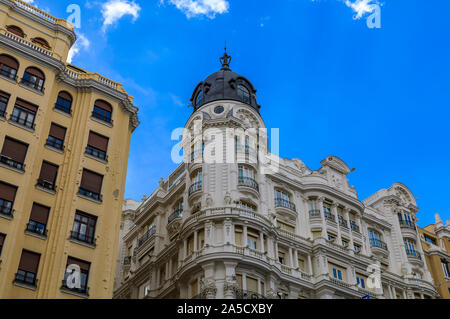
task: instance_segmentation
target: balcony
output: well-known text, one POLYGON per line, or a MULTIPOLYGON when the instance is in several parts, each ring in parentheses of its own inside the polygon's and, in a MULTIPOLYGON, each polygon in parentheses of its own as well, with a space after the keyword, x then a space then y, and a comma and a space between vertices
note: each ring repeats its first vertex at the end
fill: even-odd
POLYGON ((55 138, 51 136, 50 135, 46 142, 46 146, 49 146, 55 149, 63 151, 64 149, 64 143, 62 140, 55 138))
POLYGON ((421 253, 419 253, 415 251, 409 250, 411 249, 406 249, 406 254, 408 259, 411 263, 415 263, 421 265, 423 264, 422 258, 420 254, 421 253))
POLYGON ((403 220, 399 220, 399 222, 402 234, 404 237, 408 237, 414 240, 417 238, 417 233, 415 225, 410 221, 403 220))
POLYGON ((130 256, 126 256, 125 258, 124 256, 123 264, 124 266, 128 266, 131 265, 131 261, 132 257, 130 256))
POLYGON ((79 232, 72 231, 71 230, 69 239, 79 242, 87 244, 95 247, 96 245, 96 238, 93 236, 89 236, 86 234, 79 233, 79 232))
POLYGON ((25 285, 29 287, 34 287, 34 289, 37 285, 37 281, 36 274, 31 272, 26 271, 19 269, 15 276, 14 283, 19 285, 21 284, 25 285))
POLYGON ((342 216, 338 216, 339 225, 344 228, 347 229, 349 228, 348 225, 347 219, 346 221, 342 216))
POLYGON ((275 207, 278 208, 284 208, 289 210, 293 212, 296 212, 296 208, 295 204, 294 204, 289 200, 279 198, 275 198, 275 207))
POLYGON ((330 221, 336 223, 335 217, 332 213, 328 211, 324 211, 324 213, 325 219, 330 221))
POLYGON ((152 237, 155 235, 156 231, 155 227, 153 225, 143 236, 138 239, 138 248, 140 247, 147 241, 152 237))
POLYGON ((359 226, 355 223, 357 222, 351 221, 350 222, 350 227, 353 232, 355 232, 360 233, 360 229, 359 226))
POLYGON ((370 243, 372 250, 373 253, 377 255, 382 255, 380 256, 386 257, 388 254, 388 248, 386 243, 378 239, 372 239, 374 238, 370 239, 370 243))
MULTIPOLYGON (((35 81, 31 80, 31 74, 30 77, 25 78, 25 77, 21 79, 20 83, 25 86, 29 88, 34 91, 36 91, 43 94, 45 90, 45 89, 42 82, 42 84, 39 84, 35 81)), ((27 74, 26 72, 25 74, 27 74)))
POLYGON ((108 161, 108 157, 106 153, 106 152, 96 148, 89 145, 86 147, 85 154, 96 158, 104 161, 108 161))
POLYGON ((102 202, 102 195, 98 193, 93 192, 80 187, 79 190, 78 194, 93 200, 98 202, 102 202))
POLYGON ((56 184, 55 186, 54 182, 50 182, 42 179, 38 179, 36 186, 44 189, 47 190, 54 192, 56 191, 56 184))
POLYGON ((240 186, 247 187, 259 193, 259 186, 257 182, 252 178, 246 177, 239 177, 238 181, 238 185, 240 186))
POLYGON ((6 156, 2 155, 0 155, 0 163, 4 164, 4 165, 20 171, 20 172, 24 172, 25 166, 25 164, 18 162, 6 156))
POLYGON ((9 120, 13 123, 17 123, 18 125, 22 126, 31 130, 33 130, 35 129, 35 125, 34 121, 29 121, 24 119, 20 117, 15 115, 11 115, 9 120))
POLYGON ((73 287, 75 288, 69 288, 67 284, 67 280, 62 280, 62 283, 61 290, 64 292, 72 293, 81 297, 85 297, 83 298, 89 297, 89 286, 88 288, 86 284, 82 285, 81 283, 80 288, 73 287))
POLYGON ((34 221, 30 220, 28 224, 27 225, 26 231, 46 238, 48 233, 48 228, 47 230, 46 225, 41 224, 34 221))
POLYGON ((252 291, 242 290, 243 289, 239 289, 237 290, 236 291, 236 299, 266 299, 266 297, 262 295, 252 291))
POLYGON ((168 224, 169 224, 173 221, 178 218, 182 218, 183 212, 183 210, 182 209, 178 209, 174 211, 168 218, 168 224))
POLYGON ((202 182, 195 182, 197 183, 193 183, 189 188, 188 195, 189 197, 194 194, 198 192, 202 191, 202 182))
POLYGON ((12 208, 13 204, 12 202, 6 201, 2 199, 0 199, 0 215, 6 216, 6 218, 11 219, 12 219, 14 211, 12 208))
POLYGON ((314 210, 310 210, 310 217, 313 218, 318 218, 320 219, 321 217, 320 210, 316 209, 312 209, 314 210))

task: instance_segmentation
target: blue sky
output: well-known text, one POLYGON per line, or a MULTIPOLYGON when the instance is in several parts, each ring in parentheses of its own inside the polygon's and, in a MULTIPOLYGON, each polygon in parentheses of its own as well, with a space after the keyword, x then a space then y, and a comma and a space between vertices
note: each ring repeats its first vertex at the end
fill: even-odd
POLYGON ((35 4, 58 17, 67 18, 66 7, 73 2, 81 7, 81 28, 76 30, 80 37, 72 63, 123 83, 139 108, 141 124, 132 136, 126 191, 126 198, 140 199, 143 194, 151 194, 161 177, 167 177, 177 165, 169 159, 174 142, 170 138, 172 130, 183 126, 192 112, 187 106, 195 85, 219 68, 218 58, 222 54, 225 40, 232 58, 231 69, 250 79, 258 90, 258 100, 267 127, 280 128, 280 156, 300 159, 311 169, 318 169, 322 159, 329 155, 338 156, 356 171, 349 175, 350 184, 355 186, 361 200, 397 181, 406 184, 416 196, 419 208, 419 225, 424 226, 434 222, 434 213, 439 212, 443 220, 450 219, 450 149, 449 145, 450 93, 449 85, 450 63, 449 21, 450 2, 446 0, 381 1, 381 28, 369 28, 365 22, 376 1, 364 0, 164 0, 60 1, 34 0, 35 4))

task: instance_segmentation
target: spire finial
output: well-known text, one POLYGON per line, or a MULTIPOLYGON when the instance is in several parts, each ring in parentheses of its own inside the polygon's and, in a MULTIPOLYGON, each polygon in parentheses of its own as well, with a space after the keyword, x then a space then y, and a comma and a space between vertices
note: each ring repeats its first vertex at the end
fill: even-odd
POLYGON ((229 66, 231 61, 231 56, 228 55, 226 51, 227 49, 226 44, 226 40, 225 42, 225 48, 224 55, 220 58, 220 62, 222 65, 222 70, 230 70, 229 66))

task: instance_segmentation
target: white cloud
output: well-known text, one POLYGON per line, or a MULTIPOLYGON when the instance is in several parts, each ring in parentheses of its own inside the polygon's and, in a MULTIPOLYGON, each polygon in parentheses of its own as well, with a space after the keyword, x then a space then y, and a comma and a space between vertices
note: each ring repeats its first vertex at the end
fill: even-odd
POLYGON ((67 61, 68 63, 72 63, 73 57, 80 53, 81 50, 87 50, 90 46, 90 41, 82 34, 78 34, 77 36, 77 40, 69 51, 67 61))
POLYGON ((112 25, 124 16, 127 15, 131 15, 134 21, 139 17, 139 13, 141 8, 138 4, 133 1, 123 0, 109 0, 102 5, 102 13, 104 21, 102 29, 104 33, 108 26, 112 25))
POLYGON ((376 0, 356 0, 353 2, 349 0, 345 0, 345 4, 349 7, 355 12, 354 19, 358 19, 362 18, 365 14, 372 13, 375 9, 375 5, 379 5, 379 2, 376 0))
MULTIPOLYGON (((189 18, 200 15, 204 15, 212 19, 215 18, 216 14, 220 14, 227 13, 229 8, 229 4, 228 0, 167 0, 174 5, 180 10, 189 18)), ((161 0, 162 4, 165 0, 161 0)))

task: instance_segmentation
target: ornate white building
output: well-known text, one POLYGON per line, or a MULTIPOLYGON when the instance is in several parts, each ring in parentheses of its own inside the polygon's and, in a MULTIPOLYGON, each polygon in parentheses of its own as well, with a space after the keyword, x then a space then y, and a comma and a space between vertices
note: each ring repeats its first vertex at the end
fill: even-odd
POLYGON ((187 122, 182 144, 186 159, 166 180, 161 179, 159 186, 152 195, 140 202, 126 201, 124 207, 114 297, 119 298, 360 298, 368 295, 372 298, 438 298, 426 265, 416 229, 418 207, 414 196, 404 184, 396 183, 387 189, 382 189, 364 201, 358 199, 356 191, 348 182, 349 167, 339 158, 330 156, 322 160, 320 170, 311 170, 298 159, 279 159, 279 168, 270 172, 264 171, 262 163, 267 146, 265 132, 248 130, 252 128, 265 128, 256 99, 256 91, 250 81, 230 70, 229 65, 231 58, 225 53, 221 59, 222 69, 211 75, 197 86, 191 99, 195 111, 187 122), (207 153, 214 157, 214 161, 203 161, 207 153), (234 160, 229 161, 229 150, 237 151, 231 155, 234 160), (188 134, 194 130, 200 130, 202 134, 188 134))

